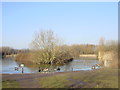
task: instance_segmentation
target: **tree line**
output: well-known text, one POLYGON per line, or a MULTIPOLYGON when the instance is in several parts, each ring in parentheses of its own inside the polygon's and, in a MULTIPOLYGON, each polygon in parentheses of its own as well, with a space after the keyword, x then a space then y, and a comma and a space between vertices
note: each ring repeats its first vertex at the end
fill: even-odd
POLYGON ((30 52, 25 54, 22 53, 18 55, 16 59, 20 61, 27 61, 25 62, 29 61, 33 63, 35 63, 42 64, 40 63, 47 64, 62 64, 67 62, 73 59, 74 58, 79 58, 79 55, 82 54, 95 54, 96 52, 96 45, 89 44, 81 45, 67 45, 63 44, 63 42, 56 36, 55 35, 53 31, 51 30, 47 30, 45 31, 41 31, 37 33, 35 33, 35 36, 32 41, 30 47, 30 52))
POLYGON ((3 46, 5 47, 0 47, 0 53, 2 57, 5 57, 7 55, 19 54, 20 53, 25 53, 29 52, 29 49, 20 49, 22 50, 16 49, 9 47, 5 46, 7 47, 3 46))

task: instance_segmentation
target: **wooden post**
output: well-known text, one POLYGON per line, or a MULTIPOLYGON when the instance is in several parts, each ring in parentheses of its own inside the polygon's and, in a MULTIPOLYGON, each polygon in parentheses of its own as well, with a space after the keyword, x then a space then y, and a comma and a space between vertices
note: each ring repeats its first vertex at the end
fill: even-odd
POLYGON ((22 66, 22 73, 24 73, 24 68, 22 66))
POLYGON ((73 72, 73 67, 72 70, 73 72))
POLYGON ((22 73, 24 73, 24 64, 20 64, 21 70, 22 68, 22 73))

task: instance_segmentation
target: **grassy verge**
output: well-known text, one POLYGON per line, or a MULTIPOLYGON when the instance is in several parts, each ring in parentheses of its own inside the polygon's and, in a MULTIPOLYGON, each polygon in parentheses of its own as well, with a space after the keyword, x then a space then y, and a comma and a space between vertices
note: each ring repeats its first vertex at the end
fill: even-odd
POLYGON ((87 83, 87 84, 82 87, 86 87, 84 88, 88 87, 87 88, 91 87, 96 88, 118 88, 118 70, 116 69, 105 69, 107 68, 104 69, 96 70, 85 72, 80 73, 80 72, 76 74, 75 72, 71 77, 76 80, 81 80, 87 83))
POLYGON ((43 78, 40 79, 40 85, 44 88, 69 88, 67 87, 71 88, 71 85, 73 85, 72 88, 76 87, 79 88, 118 88, 118 70, 116 69, 105 69, 107 68, 103 69, 90 71, 84 71, 76 72, 64 73, 59 75, 51 76, 43 78))
POLYGON ((19 83, 15 81, 9 80, 5 81, 2 81, 2 88, 20 88, 19 83))
MULTIPOLYGON (((118 88, 118 71, 117 69, 113 69, 103 68, 98 70, 84 71, 69 72, 65 73, 57 73, 59 74, 54 73, 54 75, 50 76, 46 76, 46 75, 45 73, 45 77, 39 77, 37 76, 33 77, 35 79, 31 79, 31 82, 30 80, 29 78, 28 82, 26 78, 26 82, 23 81, 22 83, 28 83, 28 85, 27 87, 32 84, 30 83, 36 81, 40 82, 39 83, 38 86, 42 88, 118 88)), ((21 83, 18 83, 17 81, 9 80, 5 80, 7 81, 2 81, 2 87, 5 88, 20 88, 21 83)), ((36 83, 34 83, 31 85, 35 86, 36 86, 36 83)), ((24 75, 23 76, 24 78, 24 75)))
POLYGON ((40 84, 42 88, 63 88, 67 87, 67 86, 69 83, 70 82, 66 79, 68 78, 66 74, 62 74, 64 75, 58 75, 47 77, 41 78, 40 80, 40 84))

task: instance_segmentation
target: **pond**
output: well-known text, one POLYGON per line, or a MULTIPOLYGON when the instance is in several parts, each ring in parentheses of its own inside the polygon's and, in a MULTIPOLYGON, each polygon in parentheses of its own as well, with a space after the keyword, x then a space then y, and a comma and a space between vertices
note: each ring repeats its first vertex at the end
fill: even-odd
MULTIPOLYGON (((51 72, 63 72, 72 71, 87 70, 92 70, 92 68, 91 67, 96 64, 99 64, 99 61, 97 60, 88 60, 80 59, 76 59, 74 60, 71 62, 70 62, 67 64, 59 66, 47 66, 47 69, 48 67, 50 71, 51 69, 51 72), (55 70, 57 68, 59 67, 61 69, 59 71, 55 70)), ((0 60, 0 61, 2 64, 2 72, 0 72, 1 73, 7 73, 11 74, 16 73, 21 73, 22 71, 23 70, 19 67, 21 63, 16 61, 12 58, 6 58, 2 60, 0 60), (15 67, 18 67, 18 70, 15 70, 15 67)), ((38 67, 39 66, 26 65, 25 63, 24 69, 24 73, 38 73, 40 67, 41 68, 45 68, 45 65, 41 65, 38 67)))

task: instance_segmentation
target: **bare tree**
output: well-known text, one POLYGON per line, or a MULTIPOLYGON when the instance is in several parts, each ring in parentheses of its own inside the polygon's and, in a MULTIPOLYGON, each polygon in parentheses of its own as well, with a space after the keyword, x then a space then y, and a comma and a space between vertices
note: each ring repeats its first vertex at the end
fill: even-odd
POLYGON ((104 51, 105 49, 105 39, 104 38, 100 38, 99 43, 98 51, 104 51))
POLYGON ((38 61, 39 62, 43 62, 44 60, 44 63, 52 63, 55 57, 55 50, 58 45, 59 40, 56 38, 52 30, 47 30, 49 31, 41 31, 38 33, 36 33, 34 38, 31 44, 31 48, 33 51, 37 51, 39 52, 35 55, 38 61))
POLYGON ((50 51, 51 50, 57 45, 57 40, 55 36, 54 35, 53 31, 51 30, 47 30, 49 31, 41 31, 38 33, 36 33, 34 38, 31 44, 31 49, 36 50, 41 50, 46 49, 50 51))

